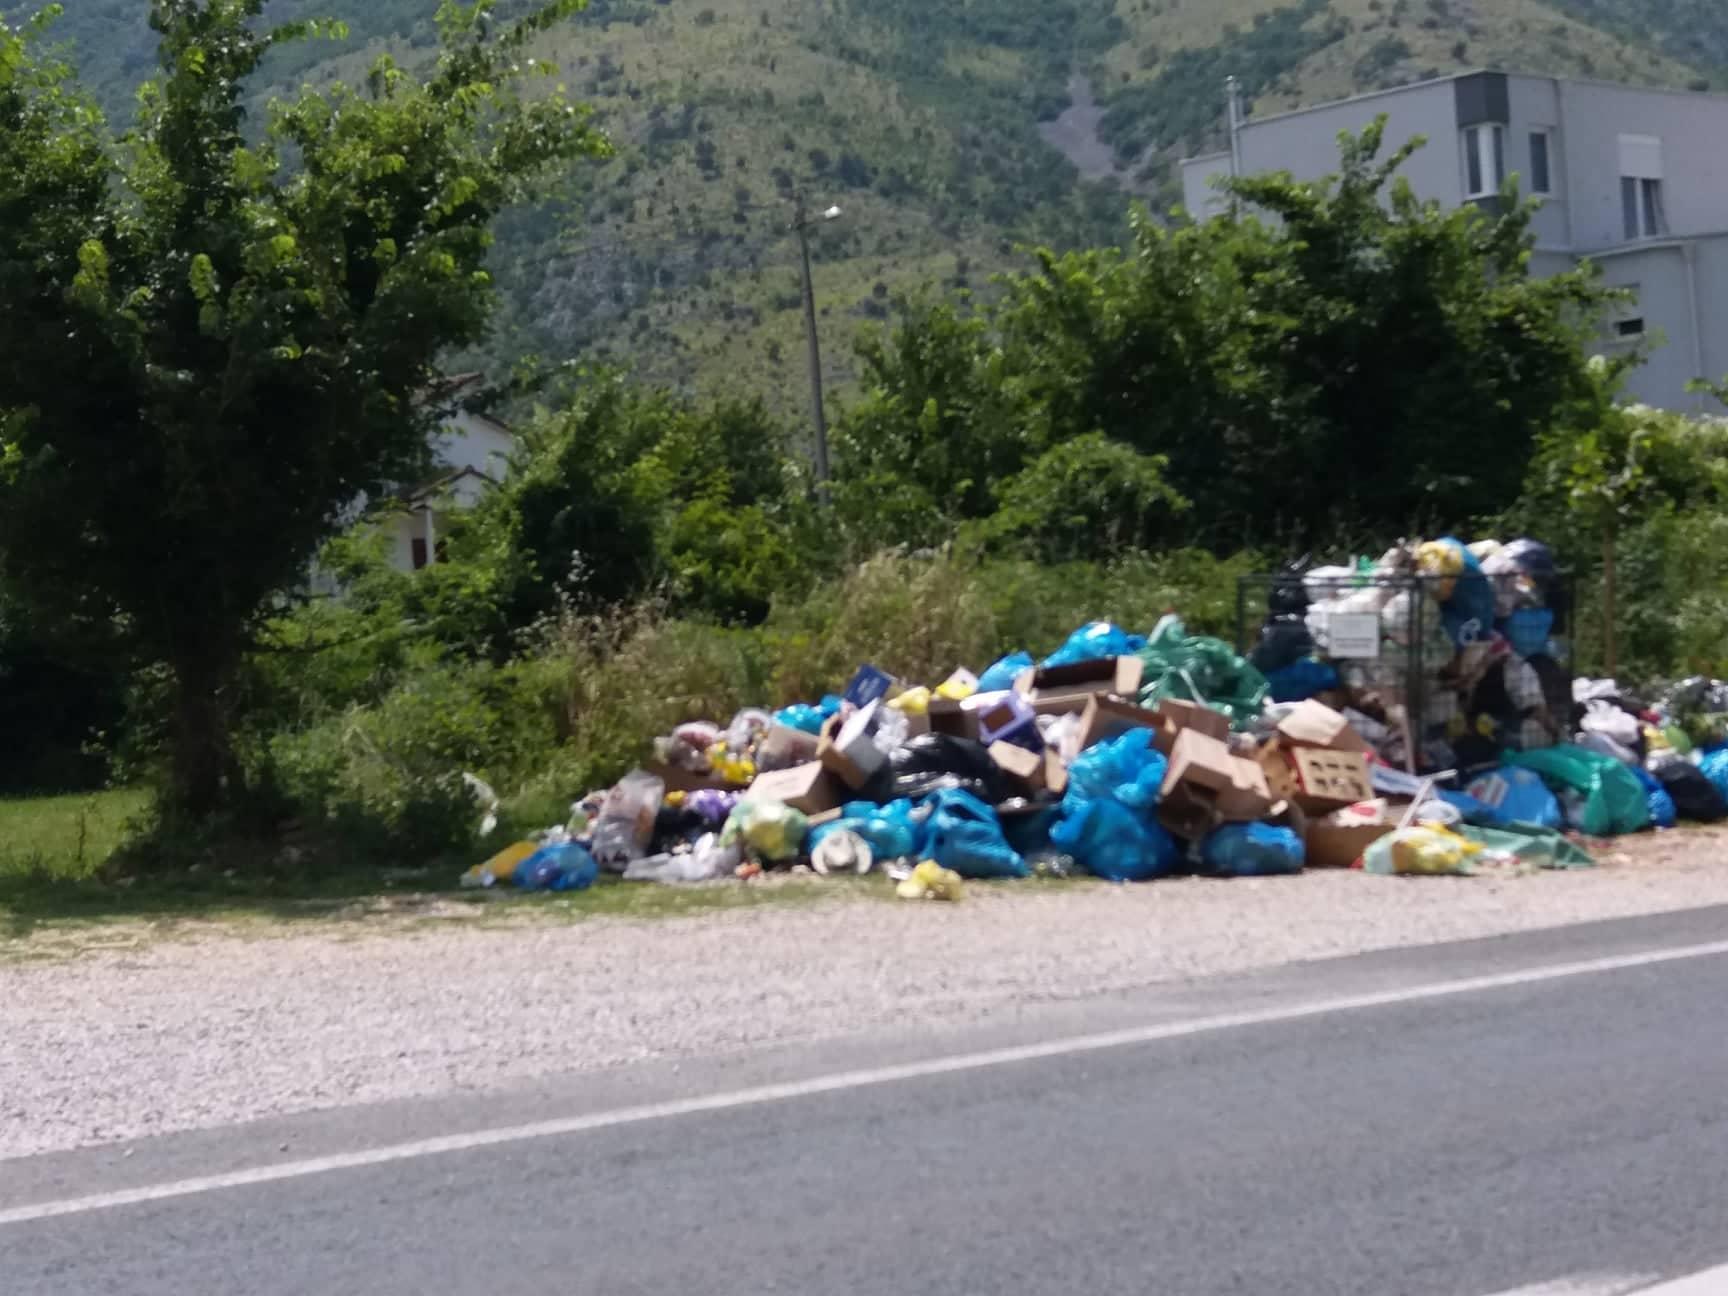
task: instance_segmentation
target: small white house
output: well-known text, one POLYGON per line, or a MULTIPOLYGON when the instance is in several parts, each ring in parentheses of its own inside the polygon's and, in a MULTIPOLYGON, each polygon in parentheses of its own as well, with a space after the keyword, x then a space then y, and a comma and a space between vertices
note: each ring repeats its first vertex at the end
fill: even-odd
MULTIPOLYGON (((432 451, 441 471, 428 481, 403 490, 400 497, 406 508, 388 518, 384 525, 389 541, 388 553, 392 565, 403 571, 416 571, 437 560, 450 511, 471 509, 488 491, 502 481, 515 448, 515 437, 505 425, 484 415, 456 409, 448 419, 432 451)), ((436 393, 439 401, 451 401, 483 380, 481 373, 452 376, 436 393)))

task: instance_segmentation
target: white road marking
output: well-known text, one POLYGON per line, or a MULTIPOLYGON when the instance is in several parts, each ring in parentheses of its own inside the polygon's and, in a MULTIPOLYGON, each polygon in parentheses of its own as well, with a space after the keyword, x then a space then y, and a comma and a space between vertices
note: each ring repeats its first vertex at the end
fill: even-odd
POLYGON ((1644 1288, 1637 1288, 1635 1296, 1723 1296, 1728 1293, 1728 1264, 1679 1279, 1644 1288))
POLYGON ((707 1113, 1073 1055, 1130 1047, 1230 1030, 1298 1021, 1317 1017, 1415 1003, 1728 954, 1728 940, 1438 982, 1429 985, 1323 999, 1295 1005, 1139 1027, 846 1072, 582 1115, 418 1140, 65 1199, 47 1201, 0 1210, 0 1227, 473 1150, 537 1139, 572 1135, 606 1128, 707 1113))
POLYGON ((1654 1280, 1652 1276, 1637 1276, 1605 1274, 1584 1276, 1526 1286, 1495 1293, 1494 1296, 1634 1296, 1654 1280))

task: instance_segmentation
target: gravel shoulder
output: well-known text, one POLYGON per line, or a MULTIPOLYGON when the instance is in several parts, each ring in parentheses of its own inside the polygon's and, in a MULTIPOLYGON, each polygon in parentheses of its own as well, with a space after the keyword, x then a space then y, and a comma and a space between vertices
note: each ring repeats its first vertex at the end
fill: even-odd
POLYGON ((462 923, 376 917, 267 931, 218 926, 158 937, 110 926, 87 938, 75 958, 45 937, 16 942, 0 965, 0 1158, 363 1102, 478 1089, 568 1071, 828 1038, 895 1025, 912 1004, 927 1015, 933 994, 956 1022, 976 1021, 1015 1004, 1107 992, 1318 958, 1728 903, 1728 833, 1698 831, 1638 839, 1602 851, 1598 870, 1511 878, 1393 879, 1330 871, 1266 880, 1182 880, 1142 886, 973 886, 961 905, 889 903, 852 890, 820 904, 728 910, 657 921, 462 923))

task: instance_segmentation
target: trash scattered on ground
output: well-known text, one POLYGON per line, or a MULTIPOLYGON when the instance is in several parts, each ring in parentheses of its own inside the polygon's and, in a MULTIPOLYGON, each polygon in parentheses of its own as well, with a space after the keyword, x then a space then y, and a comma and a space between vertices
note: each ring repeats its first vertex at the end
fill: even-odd
MULTIPOLYGON (((797 867, 820 877, 886 875, 902 897, 959 900, 965 880, 1090 876, 1128 884, 1184 873, 1256 878, 1327 867, 1397 875, 1479 875, 1589 866, 1577 840, 1728 819, 1728 682, 1694 678, 1642 696, 1612 680, 1573 680, 1566 664, 1570 604, 1549 550, 1536 541, 1462 543, 1448 536, 1344 563, 1294 566, 1265 580, 1265 621, 1239 630, 1245 652, 1167 615, 1145 634, 1102 619, 1079 628, 1043 659, 1019 647, 988 663, 957 663, 939 680, 904 680, 869 662, 827 696, 723 717, 695 717, 642 741, 640 766, 573 805, 570 821, 504 847, 462 875, 462 885, 556 891, 587 888, 603 869, 634 883, 734 882, 797 867)), ((464 775, 491 833, 500 799, 480 776, 464 775)))

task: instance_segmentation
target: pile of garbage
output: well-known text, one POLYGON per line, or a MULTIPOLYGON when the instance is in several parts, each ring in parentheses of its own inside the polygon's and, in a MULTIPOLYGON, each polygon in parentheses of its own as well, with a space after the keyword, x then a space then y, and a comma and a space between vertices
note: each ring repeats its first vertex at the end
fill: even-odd
POLYGON ((827 876, 886 873, 906 899, 959 900, 967 880, 1087 875, 1125 883, 1188 873, 1241 878, 1336 866, 1397 875, 1588 867, 1591 857, 1564 834, 1609 835, 1728 813, 1728 685, 1693 680, 1652 708, 1607 686, 1583 685, 1575 703, 1557 640, 1566 615, 1551 555, 1535 541, 1465 546, 1451 539, 1397 547, 1378 562, 1290 571, 1279 578, 1258 645, 1247 656, 1167 615, 1145 636, 1102 621, 1082 627, 1042 661, 1017 650, 976 673, 963 667, 933 686, 864 664, 841 692, 816 701, 681 725, 651 742, 652 756, 612 787, 577 803, 570 823, 502 851, 466 875, 466 884, 580 890, 608 871, 630 881, 686 884, 797 868, 827 876), (1719 764, 1698 752, 1693 732, 1721 743, 1719 764))

